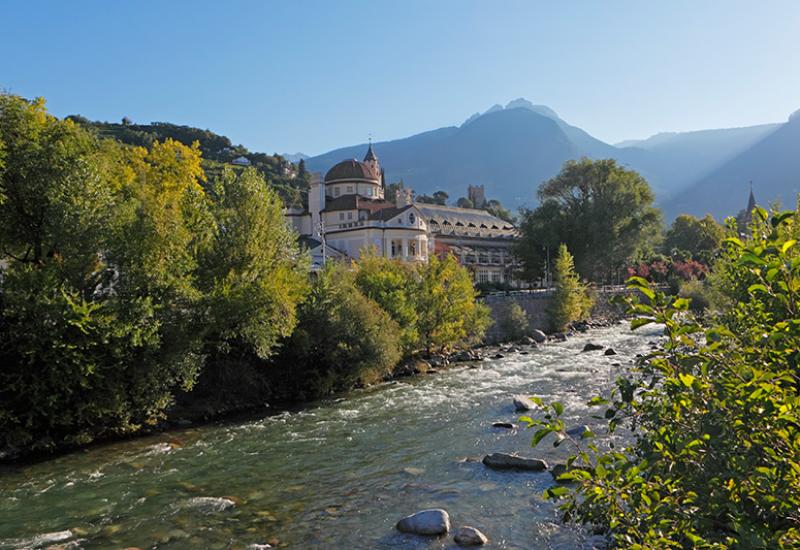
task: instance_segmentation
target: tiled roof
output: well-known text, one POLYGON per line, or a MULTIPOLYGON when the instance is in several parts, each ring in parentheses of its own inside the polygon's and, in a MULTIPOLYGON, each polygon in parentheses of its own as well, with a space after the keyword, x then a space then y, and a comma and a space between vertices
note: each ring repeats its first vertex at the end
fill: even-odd
POLYGON ((339 180, 369 180, 380 183, 380 174, 378 174, 368 165, 354 159, 342 161, 333 166, 326 174, 324 179, 326 183, 339 180))
POLYGON ((510 231, 515 229, 512 224, 493 215, 483 210, 471 209, 438 205, 423 203, 415 203, 415 205, 420 211, 426 220, 431 223, 461 227, 466 227, 483 228, 510 231))

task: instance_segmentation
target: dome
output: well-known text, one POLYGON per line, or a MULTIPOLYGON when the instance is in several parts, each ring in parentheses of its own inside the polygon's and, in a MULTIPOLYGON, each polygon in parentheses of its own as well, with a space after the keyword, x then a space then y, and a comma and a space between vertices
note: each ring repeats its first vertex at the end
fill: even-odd
POLYGON ((353 159, 339 162, 330 169, 326 174, 324 179, 326 183, 334 181, 345 180, 369 180, 378 183, 380 180, 380 175, 375 173, 373 169, 365 163, 353 159))

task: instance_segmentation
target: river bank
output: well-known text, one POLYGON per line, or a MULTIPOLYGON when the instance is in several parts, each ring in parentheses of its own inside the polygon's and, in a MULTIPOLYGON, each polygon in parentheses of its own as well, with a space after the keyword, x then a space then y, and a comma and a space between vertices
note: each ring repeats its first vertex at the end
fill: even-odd
MULTIPOLYGON (((211 383, 212 388, 202 388, 198 391, 177 393, 175 405, 168 409, 166 418, 156 425, 144 427, 137 432, 121 435, 111 433, 88 444, 61 448, 54 451, 44 451, 21 453, 15 449, 0 449, 0 464, 32 464, 76 452, 88 450, 114 442, 149 436, 216 422, 243 422, 266 416, 299 411, 315 404, 318 400, 289 399, 272 395, 268 389, 258 388, 249 392, 244 390, 233 395, 224 393, 214 395, 215 385, 211 383)), ((518 341, 495 341, 453 351, 449 353, 417 354, 400 361, 391 374, 382 380, 382 384, 410 377, 435 375, 449 368, 472 362, 503 358, 505 354, 518 353, 525 355, 550 342, 558 342, 593 329, 610 327, 624 319, 621 315, 610 315, 605 311, 605 315, 574 323, 563 333, 545 333, 539 330, 531 332, 537 337, 528 336, 518 341)), ((327 397, 335 399, 339 394, 327 397)))
MULTIPOLYGON (((588 535, 580 528, 561 524, 556 509, 540 495, 553 481, 550 473, 515 473, 489 470, 479 462, 489 452, 530 452, 531 433, 519 427, 511 396, 525 394, 563 401, 569 424, 598 424, 585 404, 592 395, 606 390, 617 375, 650 347, 649 341, 658 338, 658 329, 630 332, 624 323, 549 343, 525 354, 511 351, 502 358, 456 365, 431 376, 408 377, 313 403, 303 409, 241 421, 211 423, 100 445, 43 462, 5 467, 0 478, 0 548, 14 548, 36 536, 68 530, 72 535, 60 544, 78 544, 82 547, 244 548, 258 542, 293 548, 446 548, 448 539, 428 540, 395 532, 394 522, 424 507, 447 508, 454 523, 474 525, 488 536, 494 548, 579 548, 588 535), (602 351, 581 353, 588 341, 613 347, 618 356, 604 356, 602 351), (206 498, 231 500, 233 507, 216 510, 206 498), (512 430, 491 427, 497 421, 512 423, 512 430)), ((546 461, 557 464, 565 450, 546 445, 536 451, 546 461)), ((598 430, 600 442, 613 440, 598 430)))

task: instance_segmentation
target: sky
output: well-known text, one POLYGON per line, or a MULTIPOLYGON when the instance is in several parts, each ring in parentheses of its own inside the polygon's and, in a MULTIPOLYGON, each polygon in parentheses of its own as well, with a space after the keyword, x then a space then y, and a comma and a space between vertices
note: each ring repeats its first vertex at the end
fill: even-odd
POLYGON ((0 89, 27 97, 43 96, 54 115, 80 114, 95 120, 119 121, 124 115, 139 123, 162 121, 211 129, 254 151, 317 154, 351 144, 400 138, 435 128, 459 124, 473 113, 519 97, 551 107, 565 120, 610 143, 660 132, 740 126, 783 121, 800 106, 800 2, 793 0, 748 1, 722 0, 651 2, 608 0, 562 2, 442 0, 364 1, 258 1, 142 0, 136 2, 5 0, 0 1, 0 89))

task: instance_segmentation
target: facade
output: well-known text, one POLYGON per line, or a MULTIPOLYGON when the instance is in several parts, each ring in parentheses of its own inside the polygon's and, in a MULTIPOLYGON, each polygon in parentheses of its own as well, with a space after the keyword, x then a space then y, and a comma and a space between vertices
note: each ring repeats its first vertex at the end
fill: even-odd
POLYGON ((412 191, 406 188, 398 189, 394 201, 386 200, 384 173, 370 143, 364 161, 346 160, 335 165, 321 178, 317 175, 312 177, 308 197, 308 209, 288 209, 285 214, 302 239, 319 244, 308 248, 318 256, 325 249, 327 258, 358 259, 363 252, 371 249, 383 257, 413 262, 427 262, 430 255, 452 253, 475 273, 476 282, 510 283, 516 264, 510 250, 517 233, 512 225, 482 210, 414 203, 412 191))

